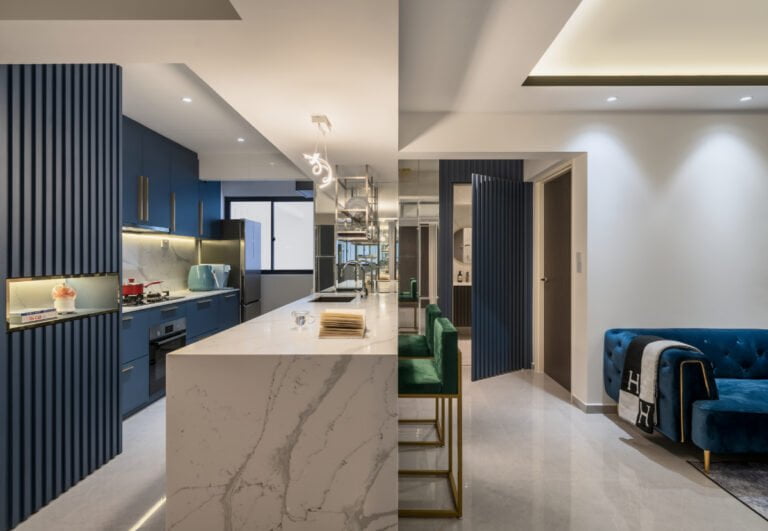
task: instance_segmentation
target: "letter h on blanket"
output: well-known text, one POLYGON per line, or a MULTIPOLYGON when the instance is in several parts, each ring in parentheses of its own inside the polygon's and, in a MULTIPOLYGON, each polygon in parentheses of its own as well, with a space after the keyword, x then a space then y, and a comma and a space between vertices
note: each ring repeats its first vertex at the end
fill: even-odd
POLYGON ((654 336, 636 336, 628 347, 622 374, 618 411, 620 417, 634 424, 639 428, 649 433, 653 433, 654 427, 658 422, 656 408, 658 361, 664 351, 670 348, 678 348, 697 351, 694 347, 680 342, 667 340, 654 336))

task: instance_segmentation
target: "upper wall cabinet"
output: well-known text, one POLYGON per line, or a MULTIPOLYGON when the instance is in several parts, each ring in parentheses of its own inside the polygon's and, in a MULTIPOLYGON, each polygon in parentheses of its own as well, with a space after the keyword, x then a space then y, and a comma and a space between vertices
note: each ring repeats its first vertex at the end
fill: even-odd
POLYGON ((222 218, 221 213, 221 183, 217 181, 200 181, 199 186, 200 199, 199 208, 199 218, 200 222, 199 233, 199 237, 206 238, 216 239, 220 237, 220 227, 218 221, 222 218))
POLYGON ((144 207, 143 194, 142 149, 142 127, 131 119, 123 118, 123 219, 123 224, 138 225, 143 224, 143 211, 144 207))
POLYGON ((171 216, 170 229, 172 233, 189 236, 198 236, 198 206, 199 196, 198 189, 197 154, 180 146, 174 146, 172 151, 171 170, 171 193, 170 200, 171 216))
POLYGON ((171 198, 170 191, 172 150, 173 146, 167 139, 147 129, 142 136, 142 170, 144 181, 144 224, 153 227, 164 228, 170 228, 171 218, 171 198))
POLYGON ((124 138, 123 155, 123 225, 166 231, 172 234, 196 237, 215 238, 216 221, 221 218, 220 183, 204 183, 199 181, 198 158, 196 153, 164 137, 129 118, 123 117, 124 138))

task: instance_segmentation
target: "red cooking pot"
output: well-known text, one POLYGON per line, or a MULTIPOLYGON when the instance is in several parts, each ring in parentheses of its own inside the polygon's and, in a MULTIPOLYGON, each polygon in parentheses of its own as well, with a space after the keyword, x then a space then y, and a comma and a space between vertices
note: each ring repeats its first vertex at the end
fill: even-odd
POLYGON ((139 295, 143 294, 145 288, 154 285, 160 284, 164 281, 155 281, 144 284, 140 283, 136 283, 134 278, 129 278, 127 284, 122 285, 122 292, 123 296, 139 295))

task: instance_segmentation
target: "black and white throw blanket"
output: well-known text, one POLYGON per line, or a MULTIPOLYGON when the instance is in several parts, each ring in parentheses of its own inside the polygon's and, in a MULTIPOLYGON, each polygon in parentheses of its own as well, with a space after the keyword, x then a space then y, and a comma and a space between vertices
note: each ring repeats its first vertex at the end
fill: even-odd
POLYGON ((634 424, 645 432, 652 433, 657 422, 657 410, 656 406, 657 386, 658 360, 664 351, 671 348, 677 348, 698 351, 695 347, 676 341, 665 340, 655 336, 641 335, 634 338, 628 347, 623 370, 619 399, 618 412, 620 417, 634 424))

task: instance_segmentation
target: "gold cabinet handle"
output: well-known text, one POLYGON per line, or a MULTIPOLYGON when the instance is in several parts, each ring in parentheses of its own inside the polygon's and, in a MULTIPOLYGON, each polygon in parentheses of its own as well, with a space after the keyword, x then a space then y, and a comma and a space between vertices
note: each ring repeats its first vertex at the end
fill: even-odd
POLYGON ((138 199, 138 217, 139 221, 144 221, 144 213, 143 209, 144 203, 143 195, 144 193, 143 176, 138 176, 137 185, 138 183, 138 191, 137 195, 138 199))
POLYGON ((171 192, 171 232, 176 232, 176 199, 175 192, 171 192))
POLYGON ((204 213, 204 205, 202 200, 200 200, 198 205, 199 225, 199 235, 202 236, 204 231, 204 225, 203 221, 204 213))
POLYGON ((150 218, 150 204, 149 199, 150 193, 150 178, 145 176, 145 221, 149 222, 150 218))

